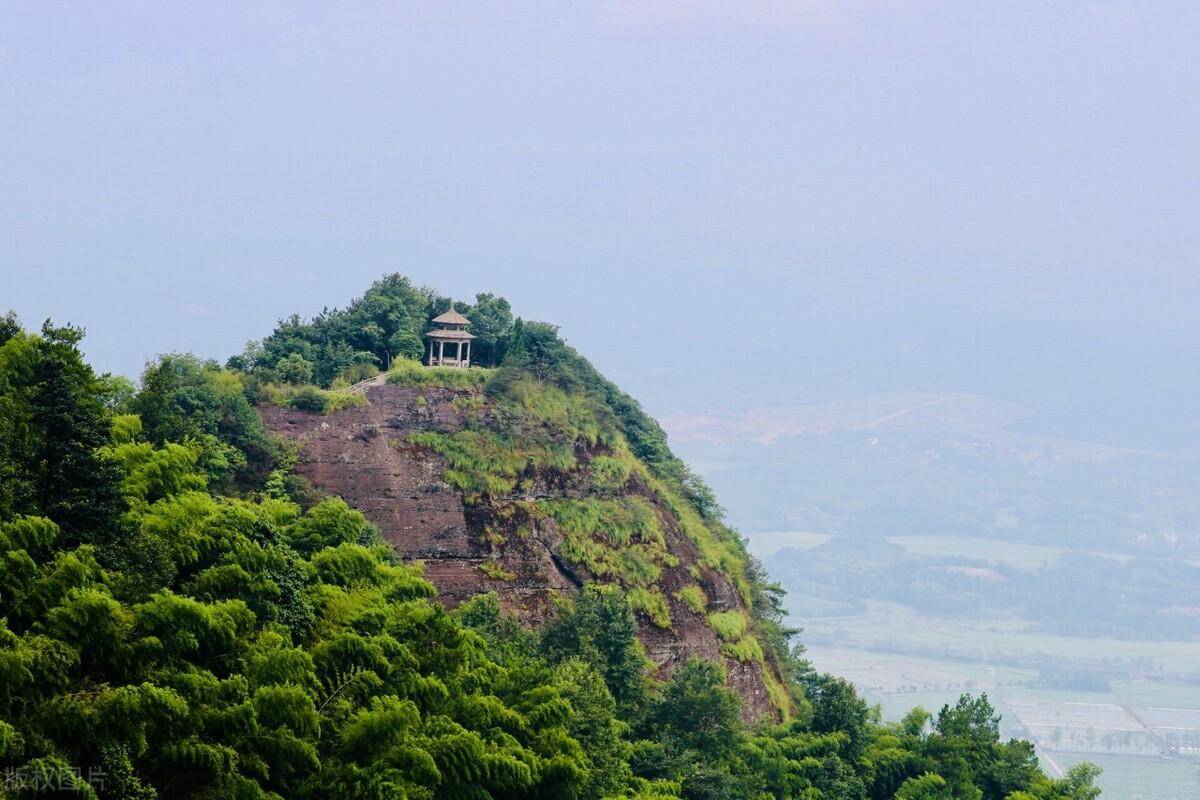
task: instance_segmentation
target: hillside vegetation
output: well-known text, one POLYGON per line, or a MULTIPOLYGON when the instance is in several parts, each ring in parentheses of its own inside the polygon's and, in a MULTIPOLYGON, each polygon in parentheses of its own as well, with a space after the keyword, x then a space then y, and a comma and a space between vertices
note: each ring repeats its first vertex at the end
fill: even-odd
MULTIPOLYGON (((676 525, 697 552, 688 585, 674 589, 693 599, 704 594, 705 569, 736 588, 740 607, 712 609, 745 620, 736 637, 720 635, 723 654, 741 663, 755 662, 779 718, 787 718, 804 697, 787 690, 803 667, 790 647, 790 632, 782 624, 781 593, 748 554, 741 538, 722 521, 723 512, 707 486, 671 453, 660 425, 560 338, 554 326, 508 317, 486 328, 489 336, 503 336, 486 351, 501 358, 493 369, 428 368, 408 358, 393 359, 385 380, 394 386, 453 389, 462 424, 442 424, 408 434, 407 443, 430 450, 446 460, 443 478, 462 492, 467 503, 486 504, 499 520, 490 535, 497 540, 538 525, 539 520, 553 520, 565 539, 554 555, 583 570, 589 579, 619 587, 632 608, 663 629, 672 629, 672 599, 663 587, 663 570, 680 567, 680 554, 668 549, 662 524, 676 525)), ((258 386, 268 387, 261 399, 296 406, 278 387, 281 364, 300 362, 323 353, 343 352, 364 342, 354 331, 377 328, 386 340, 401 336, 411 327, 411 309, 423 307, 429 317, 440 313, 446 304, 432 292, 416 290, 395 275, 380 282, 344 311, 326 311, 310 323, 287 319, 260 346, 247 349, 259 355, 233 362, 258 386)), ((378 356, 365 373, 360 364, 327 379, 327 386, 292 387, 291 399, 312 391, 336 395, 336 388, 389 362, 378 356)), ((508 308, 508 303, 482 294, 465 312, 475 328, 481 309, 508 308)), ((504 580, 503 566, 491 563, 481 566, 490 579, 504 580)), ((310 409, 332 413, 348 402, 341 401, 310 409)), ((305 368, 298 380, 323 371, 305 368)))
MULTIPOLYGON (((260 360, 233 362, 230 370, 186 356, 167 356, 149 368, 138 392, 127 381, 94 374, 79 354, 80 331, 46 325, 39 334, 25 333, 11 316, 0 327, 0 754, 7 796, 122 798, 638 798, 645 800, 720 798, 973 798, 980 800, 1095 797, 1087 765, 1056 781, 1042 775, 1030 744, 1001 741, 987 698, 965 698, 933 717, 918 709, 897 724, 883 725, 845 681, 808 672, 778 618, 778 593, 756 570, 708 492, 670 453, 659 427, 543 325, 513 322, 497 372, 453 380, 480 380, 497 409, 522 414, 534 433, 514 443, 481 428, 423 444, 446 454, 466 492, 512 492, 532 458, 559 465, 574 457, 557 433, 603 442, 611 454, 591 462, 597 497, 537 508, 576 535, 582 555, 652 594, 654 567, 667 561, 646 508, 603 494, 638 474, 691 530, 708 560, 736 580, 752 612, 749 618, 712 613, 710 625, 740 652, 754 631, 788 689, 788 720, 748 729, 718 664, 692 660, 661 682, 651 678, 636 635, 635 606, 654 602, 599 584, 588 586, 539 630, 523 628, 485 594, 448 614, 416 565, 401 564, 363 516, 336 498, 315 499, 291 471, 294 451, 268 436, 252 405, 276 392, 324 397, 366 360, 334 368, 350 343, 345 312, 328 312, 321 334, 298 320, 284 324, 316 360, 280 345, 260 360), (302 359, 314 365, 312 376, 278 371, 302 359), (530 379, 559 391, 528 393, 530 379), (625 547, 639 556, 606 562, 625 547), (606 554, 590 553, 606 537, 606 554)), ((387 343, 425 318, 438 309, 401 279, 391 277, 371 290, 386 301, 387 343)), ((704 609, 705 596, 688 586, 679 602, 704 609)))

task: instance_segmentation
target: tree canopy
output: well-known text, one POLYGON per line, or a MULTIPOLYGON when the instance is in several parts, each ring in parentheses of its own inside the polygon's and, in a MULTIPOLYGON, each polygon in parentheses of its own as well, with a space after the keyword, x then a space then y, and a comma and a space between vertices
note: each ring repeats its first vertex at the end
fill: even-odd
MULTIPOLYGON (((363 295, 343 309, 325 309, 309 321, 295 315, 280 321, 274 331, 260 343, 250 342, 244 353, 229 359, 229 368, 253 373, 264 380, 297 384, 310 382, 327 389, 339 379, 352 381, 389 368, 397 359, 421 360, 425 350, 424 337, 431 320, 448 309, 451 301, 428 288, 415 287, 406 277, 393 273, 375 282, 363 295)), ((500 364, 514 321, 508 301, 487 292, 477 295, 474 304, 457 303, 455 307, 470 320, 475 339, 472 360, 483 367, 500 364)))

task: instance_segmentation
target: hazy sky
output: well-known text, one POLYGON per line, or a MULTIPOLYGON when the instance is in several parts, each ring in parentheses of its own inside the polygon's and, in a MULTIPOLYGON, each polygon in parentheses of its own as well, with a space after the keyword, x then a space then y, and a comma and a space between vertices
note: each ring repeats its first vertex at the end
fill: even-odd
POLYGON ((1200 294, 1200 63, 1200 4, 1193 2, 769 2, 762 0, 447 3, 59 2, 5 3, 0 13, 0 307, 13 306, 30 325, 49 315, 88 327, 88 351, 99 367, 134 374, 158 351, 185 350, 225 357, 287 313, 343 304, 383 272, 396 270, 460 296, 491 289, 511 297, 518 312, 559 322, 570 339, 610 368, 652 327, 681 349, 699 332, 743 338, 751 348, 788 333, 788 318, 956 311, 1131 324, 1161 321, 1193 331, 1200 294))

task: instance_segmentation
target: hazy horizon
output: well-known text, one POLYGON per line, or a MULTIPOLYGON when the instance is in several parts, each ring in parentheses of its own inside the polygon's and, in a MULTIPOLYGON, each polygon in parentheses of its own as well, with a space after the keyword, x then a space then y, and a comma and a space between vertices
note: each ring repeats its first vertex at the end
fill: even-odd
POLYGON ((523 3, 470 11, 383 2, 336 8, 304 4, 208 4, 198 7, 12 5, 0 36, 0 82, 13 118, 3 132, 0 262, 7 278, 1 300, 33 325, 48 316, 88 327, 88 352, 100 368, 135 375, 157 352, 185 350, 224 358, 283 316, 344 304, 384 272, 398 271, 459 297, 495 290, 526 316, 554 321, 581 350, 616 371, 649 325, 681 350, 717 332, 726 339, 789 336, 789 319, 840 320, 906 314, 916 317, 1001 317, 1163 327, 1194 341, 1200 289, 1194 187, 1200 163, 1200 95, 1194 42, 1200 11, 1194 4, 985 5, 673 2, 652 5, 610 0, 551 7, 523 3))

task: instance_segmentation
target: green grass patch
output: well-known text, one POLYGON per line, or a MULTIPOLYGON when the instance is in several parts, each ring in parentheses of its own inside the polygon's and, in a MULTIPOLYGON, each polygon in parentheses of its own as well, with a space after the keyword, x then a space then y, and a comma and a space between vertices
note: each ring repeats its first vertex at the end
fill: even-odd
POLYGON ((790 719, 792 714, 792 702, 791 697, 786 687, 776 677, 773 670, 765 667, 761 672, 770 703, 780 714, 783 722, 787 723, 790 719))
POLYGON ((262 398, 277 406, 325 414, 331 414, 347 408, 362 407, 368 404, 364 396, 343 391, 322 389, 313 385, 266 384, 261 388, 262 398))
POLYGON ((617 456, 609 456, 602 455, 594 457, 589 464, 593 488, 601 493, 620 491, 626 484, 630 477, 632 465, 628 459, 617 456))
POLYGON ((755 662, 762 663, 764 659, 764 654, 760 643, 753 635, 747 635, 735 642, 724 644, 721 649, 722 653, 740 662, 745 663, 755 662))
POLYGON ((479 564, 478 568, 480 572, 490 579, 508 582, 513 580, 517 577, 515 573, 504 569, 498 561, 486 561, 479 564))
POLYGON ((701 588, 695 585, 690 585, 681 589, 675 593, 675 597, 684 605, 697 614, 703 614, 707 606, 707 598, 701 588))
POLYGON ((481 411, 486 405, 486 400, 484 396, 480 394, 463 394, 455 397, 451 402, 451 406, 456 410, 467 413, 481 411))
POLYGON ((624 497, 615 499, 556 499, 539 501, 537 505, 539 511, 553 518, 564 531, 603 537, 613 544, 620 546, 635 542, 655 545, 665 551, 665 542, 658 514, 646 501, 638 497, 624 497))
POLYGON ((671 620, 669 608, 666 598, 658 587, 650 587, 636 586, 629 588, 625 591, 625 596, 631 608, 646 615, 656 626, 668 630, 671 626, 671 620))
POLYGON ((496 370, 475 367, 467 368, 445 367, 438 366, 430 367, 413 360, 398 359, 387 373, 386 381, 390 384, 410 387, 431 388, 443 388, 461 390, 482 390, 496 370))
POLYGON ((463 491, 470 500, 485 495, 508 495, 514 490, 520 477, 527 471, 533 469, 551 469, 565 471, 575 467, 575 457, 570 448, 562 445, 521 446, 511 438, 489 430, 464 429, 451 433, 424 431, 409 433, 408 442, 430 449, 445 458, 448 464, 443 477, 450 483, 463 491))
POLYGON ((661 580, 663 565, 676 566, 678 560, 667 552, 659 515, 647 502, 637 496, 611 499, 555 499, 538 501, 535 505, 536 513, 554 519, 564 537, 559 554, 572 562, 585 566, 594 576, 619 579, 626 586, 648 586, 661 580))
POLYGON ((567 534, 558 554, 571 562, 584 566, 596 577, 618 579, 626 585, 648 585, 658 582, 661 577, 661 568, 658 562, 658 553, 644 545, 639 544, 629 545, 619 549, 603 543, 591 537, 577 534, 567 534))
POLYGON ((710 626, 724 642, 733 642, 743 638, 750 624, 744 613, 737 611, 711 612, 707 618, 710 626))
POLYGON ((528 375, 522 375, 516 380, 508 382, 497 391, 491 392, 504 419, 505 425, 524 436, 561 441, 583 442, 591 446, 602 445, 610 447, 617 443, 619 436, 609 414, 597 400, 585 395, 568 393, 554 386, 540 382, 528 375))

